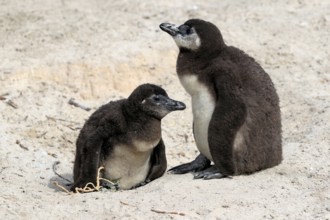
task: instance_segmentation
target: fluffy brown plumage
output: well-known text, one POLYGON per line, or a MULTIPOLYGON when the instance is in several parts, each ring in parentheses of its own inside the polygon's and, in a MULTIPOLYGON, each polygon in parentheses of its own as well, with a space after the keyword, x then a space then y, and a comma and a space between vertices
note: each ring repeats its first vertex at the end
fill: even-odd
POLYGON ((97 171, 100 166, 105 166, 103 177, 110 180, 115 181, 119 180, 119 188, 126 189, 142 185, 163 175, 167 165, 165 153, 165 146, 161 137, 161 119, 170 112, 176 110, 181 110, 186 107, 183 103, 170 99, 162 88, 151 84, 143 84, 134 90, 128 99, 124 99, 112 102, 102 106, 97 111, 92 114, 83 127, 78 137, 76 145, 76 154, 74 166, 74 183, 71 188, 72 192, 77 187, 83 187, 90 182, 96 184, 97 171))
POLYGON ((238 48, 226 45, 218 28, 212 23, 197 19, 192 19, 179 26, 166 23, 160 25, 161 29, 172 35, 180 50, 177 61, 177 73, 182 84, 192 97, 194 121, 194 134, 197 146, 201 153, 193 162, 175 167, 170 170, 174 173, 184 173, 192 171, 199 171, 194 177, 207 179, 224 177, 230 175, 247 174, 278 165, 282 160, 281 127, 281 120, 278 95, 269 76, 255 60, 238 48), (210 161, 214 162, 215 166, 210 168, 210 161), (200 124, 207 123, 207 127, 200 124), (203 110, 204 114, 199 112, 203 110), (202 120, 210 120, 205 122, 202 120))

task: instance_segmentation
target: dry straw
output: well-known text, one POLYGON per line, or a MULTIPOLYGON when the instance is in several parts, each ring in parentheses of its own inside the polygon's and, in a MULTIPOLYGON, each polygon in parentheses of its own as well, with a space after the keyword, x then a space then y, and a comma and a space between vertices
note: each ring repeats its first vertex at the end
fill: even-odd
MULTIPOLYGON (((113 185, 117 185, 115 183, 111 182, 112 181, 100 177, 100 173, 103 168, 104 170, 104 167, 100 167, 98 170, 97 180, 96 181, 96 185, 95 185, 91 182, 87 183, 83 188, 76 187, 75 189, 75 193, 84 193, 96 191, 99 191, 102 187, 100 184, 100 180, 106 181, 107 182, 113 185)), ((56 181, 52 182, 58 187, 68 194, 74 194, 74 193, 69 191, 64 187, 61 185, 56 181)))

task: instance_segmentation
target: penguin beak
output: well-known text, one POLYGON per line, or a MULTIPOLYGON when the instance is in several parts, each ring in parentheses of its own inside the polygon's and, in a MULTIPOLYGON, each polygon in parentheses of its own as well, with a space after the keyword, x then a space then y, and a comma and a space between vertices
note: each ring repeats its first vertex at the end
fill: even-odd
POLYGON ((166 32, 172 36, 174 36, 178 34, 179 32, 179 30, 176 25, 168 23, 163 23, 159 25, 160 29, 166 32))
POLYGON ((171 99, 169 97, 162 95, 156 95, 152 97, 153 101, 156 105, 160 106, 170 112, 170 111, 183 110, 186 108, 185 104, 181 102, 171 99))
POLYGON ((167 98, 165 103, 164 104, 167 110, 169 111, 184 110, 186 107, 184 103, 182 102, 177 101, 169 98, 167 98))

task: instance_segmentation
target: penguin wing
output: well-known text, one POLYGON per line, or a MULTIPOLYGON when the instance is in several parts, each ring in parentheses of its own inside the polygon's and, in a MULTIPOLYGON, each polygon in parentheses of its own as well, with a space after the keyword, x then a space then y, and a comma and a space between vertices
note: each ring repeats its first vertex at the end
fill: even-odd
POLYGON ((165 146, 163 140, 161 139, 157 146, 154 148, 150 159, 150 169, 149 173, 147 177, 147 180, 151 181, 158 178, 163 175, 166 170, 167 166, 167 163, 165 151, 165 146))
POLYGON ((102 147, 106 142, 118 132, 119 128, 118 123, 116 123, 115 117, 112 117, 107 114, 100 114, 100 109, 94 113, 85 124, 79 135, 77 142, 77 149, 74 167, 74 183, 71 187, 71 190, 74 191, 76 187, 83 187, 90 182, 96 185, 97 173, 98 171, 102 147))
POLYGON ((247 112, 246 106, 242 97, 240 78, 238 70, 234 65, 228 65, 228 62, 227 65, 223 64, 215 71, 213 69, 213 86, 216 96, 216 101, 215 108, 210 121, 208 129, 208 139, 210 151, 214 162, 216 166, 223 175, 231 175, 235 173, 235 168, 233 154, 233 145, 236 134, 239 129, 244 122, 247 112))

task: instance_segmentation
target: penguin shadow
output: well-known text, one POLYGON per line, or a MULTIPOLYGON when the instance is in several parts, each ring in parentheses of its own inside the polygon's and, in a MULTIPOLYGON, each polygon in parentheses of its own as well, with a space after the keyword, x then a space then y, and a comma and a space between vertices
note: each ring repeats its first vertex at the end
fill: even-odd
POLYGON ((63 174, 58 173, 57 169, 57 165, 61 164, 60 163, 59 161, 55 161, 52 167, 53 173, 56 175, 49 179, 48 186, 49 188, 53 189, 57 192, 62 192, 66 190, 69 191, 70 189, 70 187, 73 183, 73 175, 69 173, 63 174))
POLYGON ((61 192, 66 191, 63 189, 70 190, 70 186, 73 184, 72 176, 73 175, 68 173, 66 174, 61 175, 61 177, 57 176, 57 175, 51 178, 50 179, 48 185, 49 188, 53 189, 57 192, 61 192), (61 188, 62 186, 64 189, 61 188))

